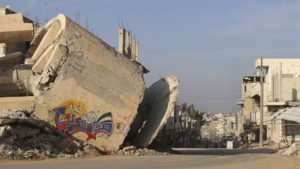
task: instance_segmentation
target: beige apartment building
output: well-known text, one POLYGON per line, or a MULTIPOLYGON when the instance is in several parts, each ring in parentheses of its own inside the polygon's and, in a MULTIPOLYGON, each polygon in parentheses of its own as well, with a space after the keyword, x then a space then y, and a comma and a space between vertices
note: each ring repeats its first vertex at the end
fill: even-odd
MULTIPOLYGON (((300 90, 300 59, 272 59, 266 58, 262 60, 262 66, 261 63, 261 59, 257 59, 255 63, 256 69, 263 68, 264 80, 263 106, 264 114, 264 118, 265 140, 274 143, 277 145, 281 145, 278 143, 289 143, 300 140, 300 124, 292 118, 278 118, 278 111, 291 107, 295 107, 299 105, 300 97, 299 98, 300 90)), ((260 117, 260 79, 261 77, 259 72, 255 75, 245 76, 242 81, 242 100, 237 103, 242 107, 241 118, 241 122, 243 127, 243 131, 242 135, 247 135, 250 141, 258 141, 260 117)), ((289 111, 285 111, 280 114, 287 112, 289 111)))

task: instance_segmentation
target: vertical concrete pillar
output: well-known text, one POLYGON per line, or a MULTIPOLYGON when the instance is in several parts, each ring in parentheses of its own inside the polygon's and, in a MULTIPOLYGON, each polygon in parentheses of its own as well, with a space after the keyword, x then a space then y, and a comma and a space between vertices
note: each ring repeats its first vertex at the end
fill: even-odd
POLYGON ((136 61, 138 61, 138 42, 135 35, 134 34, 134 39, 132 43, 132 58, 136 61))
POLYGON ((0 43, 0 57, 4 57, 6 54, 6 44, 4 43, 0 43))
POLYGON ((136 60, 136 41, 135 39, 132 43, 132 59, 136 60))
POLYGON ((119 30, 119 42, 118 51, 123 54, 125 54, 125 35, 126 31, 124 27, 120 27, 119 30))
POLYGON ((126 40, 125 49, 127 57, 131 58, 132 50, 132 42, 131 33, 128 31, 126 31, 126 40))
POLYGON ((280 98, 279 96, 281 102, 283 100, 282 93, 282 64, 280 61, 279 66, 279 70, 280 68, 279 73, 279 85, 280 83, 279 87, 280 85, 279 89, 280 93, 280 98))
MULTIPOLYGON (((4 43, 0 43, 0 57, 4 57, 6 54, 6 44, 4 43)), ((0 16, 6 15, 7 8, 8 6, 4 8, 0 8, 0 16)))
POLYGON ((138 61, 139 61, 139 42, 136 42, 135 45, 135 56, 136 56, 135 60, 138 61))

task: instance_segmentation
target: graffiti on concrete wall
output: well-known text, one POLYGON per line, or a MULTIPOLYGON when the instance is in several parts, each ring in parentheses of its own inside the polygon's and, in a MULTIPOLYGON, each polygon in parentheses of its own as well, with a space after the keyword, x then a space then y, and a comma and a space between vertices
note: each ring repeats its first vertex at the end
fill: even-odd
POLYGON ((80 101, 70 100, 63 102, 60 106, 48 111, 48 115, 53 117, 54 125, 58 128, 71 135, 78 132, 83 132, 87 134, 87 140, 92 139, 97 139, 97 134, 102 137, 107 138, 111 135, 113 131, 112 114, 111 112, 102 113, 98 111, 97 112, 93 111, 88 111, 87 105, 80 101))

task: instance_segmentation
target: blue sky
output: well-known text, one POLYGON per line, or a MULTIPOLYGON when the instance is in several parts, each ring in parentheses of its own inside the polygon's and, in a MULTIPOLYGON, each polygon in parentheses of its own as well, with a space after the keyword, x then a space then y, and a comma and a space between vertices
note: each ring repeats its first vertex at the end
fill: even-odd
POLYGON ((75 20, 76 12, 80 11, 82 25, 85 26, 87 17, 89 21, 89 28, 112 46, 117 46, 117 30, 122 18, 124 25, 136 34, 141 46, 141 62, 152 72, 145 76, 147 84, 151 84, 162 76, 173 74, 179 78, 181 83, 180 88, 181 92, 180 101, 195 104, 200 111, 215 112, 233 112, 239 110, 235 103, 241 94, 241 78, 245 75, 254 73, 254 60, 259 57, 273 57, 294 58, 299 56, 300 50, 300 2, 291 0, 282 1, 278 0, 194 0, 88 0, 47 0, 47 8, 44 0, 0 0, 0 6, 10 5, 16 11, 22 12, 32 19, 38 17, 43 24, 46 17, 51 18, 59 13, 63 13, 75 20))

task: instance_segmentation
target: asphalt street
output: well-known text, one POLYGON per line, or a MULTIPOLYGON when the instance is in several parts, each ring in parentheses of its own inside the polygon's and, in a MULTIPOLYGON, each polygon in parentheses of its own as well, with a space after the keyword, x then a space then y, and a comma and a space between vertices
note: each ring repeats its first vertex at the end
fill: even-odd
POLYGON ((244 169, 257 168, 266 169, 270 168, 274 169, 281 168, 290 169, 288 168, 295 169, 300 168, 300 162, 296 158, 280 156, 269 151, 255 150, 257 151, 241 150, 233 150, 199 149, 174 149, 182 154, 159 156, 102 156, 90 159, 51 160, 35 161, 0 161, 0 169, 52 169, 97 169, 101 168, 110 169, 117 169, 121 168, 128 169, 162 169, 166 168, 183 169, 209 169, 223 169, 241 168, 244 169), (226 154, 227 151, 230 154, 226 154))

